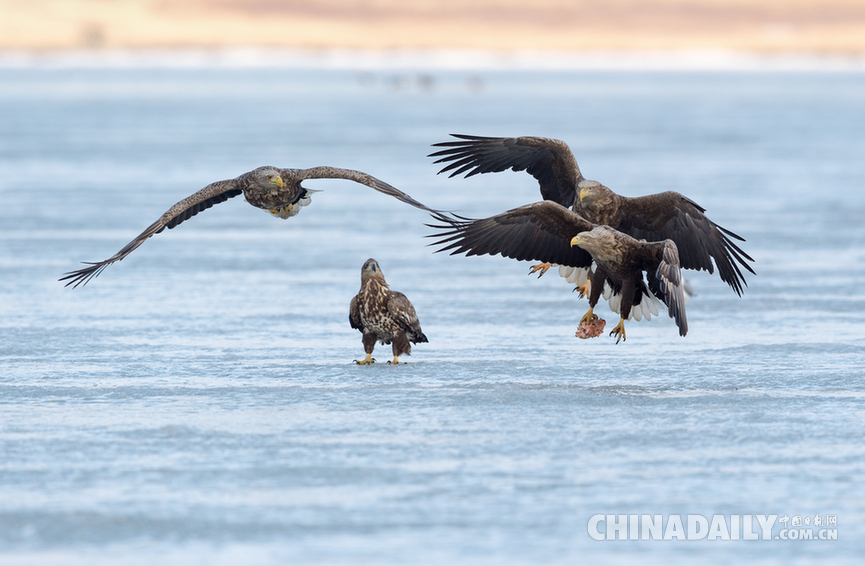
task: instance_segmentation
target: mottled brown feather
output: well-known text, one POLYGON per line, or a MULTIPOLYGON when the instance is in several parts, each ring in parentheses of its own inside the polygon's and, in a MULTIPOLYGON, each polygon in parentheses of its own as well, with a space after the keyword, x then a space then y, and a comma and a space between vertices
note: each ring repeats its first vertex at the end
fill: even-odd
POLYGON ((411 343, 429 342, 422 330, 414 307, 404 294, 390 289, 376 260, 370 258, 364 264, 361 270, 361 287, 358 293, 350 302, 349 319, 351 327, 359 330, 363 336, 363 344, 367 354, 372 354, 376 341, 386 344, 392 344, 394 357, 411 354, 411 343))
POLYGON ((255 207, 267 210, 276 209, 296 204, 310 192, 300 184, 302 180, 309 179, 346 179, 365 185, 417 208, 433 213, 440 212, 430 208, 381 180, 360 171, 324 166, 305 169, 279 169, 265 165, 231 180, 219 181, 211 184, 175 204, 156 221, 114 255, 101 262, 84 262, 88 267, 67 273, 60 279, 73 287, 84 285, 99 274, 109 265, 123 259, 151 237, 167 228, 171 229, 200 212, 243 193, 246 201, 255 207), (272 175, 278 175, 282 180, 282 186, 264 181, 272 175))

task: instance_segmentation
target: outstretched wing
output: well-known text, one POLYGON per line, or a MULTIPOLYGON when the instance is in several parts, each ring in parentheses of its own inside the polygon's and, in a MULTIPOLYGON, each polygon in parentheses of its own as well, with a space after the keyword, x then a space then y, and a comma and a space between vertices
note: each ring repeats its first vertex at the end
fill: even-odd
POLYGON ((299 181, 305 179, 347 179, 368 186, 384 194, 388 195, 417 208, 430 212, 441 212, 427 206, 389 184, 364 172, 327 166, 320 166, 306 169, 293 169, 281 170, 295 176, 299 181))
POLYGON ((542 198, 570 208, 575 202, 577 184, 583 179, 575 158, 567 145, 563 141, 539 137, 503 138, 450 134, 461 141, 435 143, 433 147, 447 147, 428 156, 440 158, 433 163, 449 163, 439 173, 451 171, 450 177, 465 173, 467 178, 479 173, 500 172, 509 169, 528 172, 539 182, 542 198))
POLYGON ((685 310, 684 281, 681 275, 679 254, 676 244, 671 240, 666 240, 662 242, 641 242, 637 244, 640 248, 640 253, 647 257, 651 256, 652 260, 648 261, 646 272, 649 288, 653 294, 661 298, 668 309, 669 316, 674 319, 679 329, 680 336, 685 336, 688 330, 685 310))
POLYGON ((124 258, 141 245, 149 238, 167 228, 171 229, 200 212, 242 193, 242 189, 237 184, 237 180, 227 180, 213 183, 175 204, 156 221, 114 255, 106 260, 99 262, 84 262, 88 267, 64 274, 60 281, 68 280, 66 286, 72 285, 74 288, 80 285, 84 285, 103 271, 107 266, 124 258))
POLYGON ((671 191, 648 196, 622 199, 622 220, 618 229, 638 239, 652 241, 673 240, 677 246, 682 269, 704 270, 714 274, 713 258, 722 280, 728 284, 741 296, 745 282, 741 268, 754 273, 747 261, 755 261, 732 240, 745 241, 740 236, 717 225, 705 216, 705 210, 693 201, 676 192, 671 191))
POLYGON ((451 255, 462 253, 468 255, 497 254, 514 259, 544 261, 572 267, 589 267, 592 263, 592 256, 582 248, 570 246, 570 240, 578 233, 592 229, 593 225, 574 212, 552 201, 543 201, 514 209, 490 218, 476 220, 439 214, 433 216, 445 225, 427 225, 445 232, 427 237, 440 237, 433 245, 447 245, 436 251, 452 250, 451 255))

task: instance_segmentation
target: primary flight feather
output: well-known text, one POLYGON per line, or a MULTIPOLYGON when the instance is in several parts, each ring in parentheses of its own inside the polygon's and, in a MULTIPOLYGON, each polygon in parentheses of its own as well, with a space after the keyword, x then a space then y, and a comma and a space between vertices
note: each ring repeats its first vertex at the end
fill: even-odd
POLYGON ((317 191, 301 187, 301 181, 309 179, 346 179, 365 185, 417 208, 432 212, 437 212, 387 183, 360 171, 324 166, 302 169, 281 168, 262 166, 233 179, 214 182, 175 204, 156 221, 114 255, 102 262, 85 262, 88 267, 67 273, 60 279, 75 287, 85 284, 98 275, 109 265, 123 259, 140 246, 149 238, 167 228, 171 229, 200 212, 236 196, 243 194, 248 203, 283 219, 292 217, 311 202, 311 194, 317 191))

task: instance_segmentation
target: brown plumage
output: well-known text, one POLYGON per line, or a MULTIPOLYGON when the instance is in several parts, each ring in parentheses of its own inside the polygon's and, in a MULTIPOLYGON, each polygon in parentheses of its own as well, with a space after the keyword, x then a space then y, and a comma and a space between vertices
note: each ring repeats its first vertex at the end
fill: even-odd
POLYGON ((590 308, 582 320, 589 321, 597 316, 592 313, 606 282, 619 299, 610 301, 612 310, 620 314, 620 321, 609 334, 617 336, 617 341, 626 339, 624 321, 630 319, 632 307, 641 305, 644 297, 651 301, 652 295, 662 300, 667 307, 669 316, 674 319, 678 327, 680 336, 685 336, 688 330, 685 309, 685 301, 677 247, 672 240, 657 242, 640 241, 607 226, 600 225, 578 234, 571 239, 571 245, 579 246, 591 254, 597 265, 592 275, 592 283, 589 298, 590 308), (642 278, 645 271, 648 288, 642 278))
POLYGON ((640 241, 607 226, 595 225, 569 209, 551 201, 543 201, 514 209, 486 219, 475 220, 436 213, 433 217, 444 224, 430 226, 443 232, 433 236, 440 238, 432 245, 445 245, 437 251, 451 250, 451 254, 466 253, 466 255, 497 254, 514 259, 544 261, 588 269, 595 262, 589 299, 590 308, 582 320, 587 321, 595 317, 593 310, 603 293, 609 301, 611 309, 621 315, 620 322, 611 333, 625 339, 624 321, 632 317, 638 320, 658 313, 653 298, 661 300, 668 308, 669 317, 674 318, 682 336, 687 333, 680 265, 677 247, 672 240, 653 242, 640 241), (649 285, 643 279, 644 272, 649 285))
POLYGON ((440 158, 434 163, 448 163, 439 173, 451 171, 451 177, 465 172, 467 177, 480 173, 504 171, 508 169, 529 172, 539 183, 543 198, 570 208, 592 223, 608 225, 635 238, 651 241, 673 240, 679 251, 682 268, 714 272, 716 265, 721 279, 740 295, 746 283, 741 268, 754 273, 748 262, 754 260, 735 244, 733 240, 744 241, 740 236, 715 224, 704 215, 705 209, 683 195, 672 191, 634 198, 620 196, 601 184, 584 178, 569 147, 560 140, 536 137, 500 138, 451 134, 460 141, 437 143, 433 146, 446 148, 429 155, 440 158))
POLYGON ((372 353, 377 340, 383 344, 392 344, 394 359, 387 363, 398 364, 399 355, 411 355, 411 343, 429 342, 423 333, 414 307, 404 294, 396 291, 391 291, 376 260, 371 258, 362 265, 360 291, 350 302, 349 320, 351 327, 359 330, 362 334, 362 341, 366 354, 366 359, 354 361, 361 365, 373 363, 372 353))
POLYGON ((256 207, 266 210, 273 215, 284 219, 294 216, 311 202, 311 194, 319 191, 301 187, 301 181, 308 179, 346 179, 365 185, 417 208, 432 212, 436 212, 385 182, 363 172, 326 166, 315 167, 307 169, 283 169, 265 166, 243 174, 234 179, 214 182, 174 205, 155 222, 113 256, 101 262, 84 262, 90 266, 66 274, 60 280, 68 280, 66 286, 76 287, 84 284, 101 273, 108 265, 123 259, 152 236, 161 232, 166 228, 172 228, 202 211, 243 193, 247 202, 256 207))

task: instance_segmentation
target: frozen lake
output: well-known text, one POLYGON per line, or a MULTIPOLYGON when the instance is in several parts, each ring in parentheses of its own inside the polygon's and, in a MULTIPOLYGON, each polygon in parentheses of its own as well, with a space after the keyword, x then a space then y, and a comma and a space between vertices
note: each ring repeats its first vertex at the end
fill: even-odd
MULTIPOLYGON (((865 552, 865 289, 865 71, 697 71, 448 69, 440 66, 369 67, 290 65, 25 63, 7 61, 0 68, 0 514, 0 562, 4 564, 343 564, 812 563, 858 563, 865 552), (687 304, 689 334, 682 339, 667 317, 628 323, 625 344, 606 336, 581 342, 573 334, 586 306, 558 276, 527 277, 529 262, 432 254, 427 214, 348 181, 308 181, 308 188, 325 189, 297 217, 281 221, 234 198, 151 240, 82 289, 63 288, 61 274, 112 255, 177 201, 215 180, 231 178, 263 164, 289 168, 328 165, 364 170, 429 205, 480 218, 540 199, 535 180, 522 172, 447 179, 426 155, 450 133, 559 137, 570 145, 585 175, 629 196, 674 189, 699 202, 714 221, 744 237, 756 271, 741 299, 714 275, 687 273, 698 296, 687 304), (588 532, 595 514, 836 516, 838 541, 593 541, 588 532), (376 257, 392 287, 411 298, 430 343, 415 346, 407 365, 358 367, 351 360, 364 356, 360 334, 348 325, 348 303, 359 287, 361 264, 376 257)), ((596 309, 612 328, 618 318, 603 305, 596 309)), ((376 347, 379 361, 389 358, 389 347, 376 347)))

